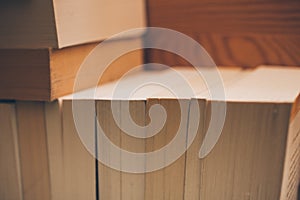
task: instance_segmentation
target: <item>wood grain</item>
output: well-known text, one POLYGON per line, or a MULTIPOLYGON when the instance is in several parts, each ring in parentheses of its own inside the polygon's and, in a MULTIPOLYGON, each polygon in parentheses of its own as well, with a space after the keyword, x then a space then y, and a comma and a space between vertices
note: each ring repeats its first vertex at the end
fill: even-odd
MULTIPOLYGON (((236 65, 248 67, 255 66, 262 64, 277 65, 300 65, 300 58, 299 54, 300 48, 300 2, 293 0, 284 1, 272 0, 258 1, 260 0, 231 0, 227 1, 219 0, 214 0, 210 1, 206 0, 199 1, 195 0, 176 0, 172 1, 160 0, 148 0, 148 14, 149 26, 153 26, 169 28, 186 34, 194 39, 204 47, 215 61, 217 65, 236 65)), ((177 56, 155 50, 147 51, 147 62, 157 62, 170 65, 183 65, 188 63, 177 56)), ((171 40, 163 41, 165 45, 176 42, 171 40)), ((188 52, 194 49, 183 46, 181 48, 187 48, 188 52)), ((153 41, 153 43, 162 42, 162 41, 153 41)))

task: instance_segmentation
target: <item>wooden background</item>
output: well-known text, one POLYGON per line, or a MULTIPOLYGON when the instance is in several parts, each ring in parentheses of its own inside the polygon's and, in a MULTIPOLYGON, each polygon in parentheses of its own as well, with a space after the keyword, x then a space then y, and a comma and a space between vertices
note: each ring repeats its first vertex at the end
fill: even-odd
MULTIPOLYGON (((148 18, 149 21, 148 26, 164 27, 176 30, 186 34, 199 42, 205 48, 215 61, 217 65, 224 65, 250 67, 262 64, 277 65, 300 65, 300 0, 205 0, 147 0, 148 18)), ((173 54, 157 50, 149 50, 146 54, 146 62, 156 62, 171 65, 184 65, 188 64, 185 60, 173 54)), ((160 41, 152 41, 155 42, 164 42, 164 46, 177 41, 169 40, 160 41)), ((193 51, 192 49, 187 51, 193 51)))

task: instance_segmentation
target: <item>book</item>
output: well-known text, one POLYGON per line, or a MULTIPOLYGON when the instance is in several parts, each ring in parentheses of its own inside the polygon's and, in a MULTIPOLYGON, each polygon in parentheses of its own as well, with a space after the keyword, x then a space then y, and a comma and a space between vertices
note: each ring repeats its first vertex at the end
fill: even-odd
MULTIPOLYGON (((190 107, 189 119, 194 119, 197 113, 192 112, 198 108, 201 112, 197 133, 194 138, 186 152, 185 180, 184 199, 200 199, 201 183, 201 161, 199 158, 199 150, 203 144, 204 134, 207 128, 209 120, 211 117, 210 109, 211 111, 211 104, 208 99, 209 95, 206 87, 204 82, 197 79, 194 81, 190 81, 194 84, 191 87, 196 88, 197 95, 201 97, 191 100, 190 107)), ((226 71, 221 68, 220 73, 221 71, 223 82, 223 87, 228 87, 235 84, 240 80, 246 77, 254 71, 252 69, 246 70, 231 69, 226 71)), ((196 130, 195 129, 190 122, 187 129, 188 131, 187 137, 187 141, 192 140, 193 136, 191 133, 196 130)))
POLYGON ((105 0, 101 1, 90 0, 84 1, 69 1, 45 0, 41 1, 37 0, 23 2, 17 1, 1 1, 0 6, 0 26, 5 27, 0 34, 0 49, 60 49, 66 47, 82 44, 97 42, 101 41, 115 34, 128 29, 145 27, 145 4, 144 0, 133 0, 128 2, 122 1, 109 1, 105 0))
MULTIPOLYGON (((121 138, 120 148, 131 152, 142 153, 146 152, 146 139, 142 138, 138 138, 131 136, 134 134, 138 134, 141 137, 146 136, 146 130, 139 131, 139 128, 133 129, 132 132, 128 132, 132 135, 130 135, 124 131, 124 130, 128 123, 128 117, 127 106, 129 107, 129 111, 131 115, 133 121, 139 126, 143 127, 145 126, 146 118, 145 114, 146 110, 146 106, 145 101, 141 100, 138 100, 129 102, 124 101, 120 101, 120 120, 121 138)), ((121 173, 121 199, 136 200, 143 199, 145 195, 145 179, 146 173, 138 173, 134 174, 126 171, 121 173)), ((134 169, 136 167, 134 162, 126 159, 126 155, 124 157, 121 151, 121 168, 127 169, 123 165, 129 166, 134 169)), ((146 164, 146 157, 141 161, 146 164)))
MULTIPOLYGON (((93 43, 56 50, 52 49, 0 49, 0 99, 24 100, 39 101, 51 101, 73 92, 75 79, 80 67, 86 58, 99 43, 93 43)), ((142 50, 138 50, 127 53, 115 60, 108 66, 104 66, 103 59, 97 58, 97 63, 93 57, 88 60, 95 63, 90 73, 94 73, 94 70, 101 69, 106 69, 101 78, 99 84, 107 82, 118 78, 132 68, 143 63, 143 54, 142 50)), ((106 51, 104 57, 114 55, 115 48, 119 49, 133 45, 142 47, 142 43, 141 38, 134 38, 130 39, 122 39, 111 42, 107 42, 102 46, 106 51)), ((97 80, 87 79, 81 85, 81 89, 92 87, 97 84, 97 80)))
MULTIPOLYGON (((0 184, 9 190, 0 189, 0 195, 7 197, 14 196, 18 199, 158 199, 236 199, 275 200, 296 199, 299 182, 299 151, 300 147, 299 126, 299 98, 299 83, 300 69, 292 68, 262 67, 245 71, 239 68, 219 68, 221 84, 213 78, 209 89, 204 78, 194 70, 187 68, 176 68, 172 70, 154 71, 137 70, 117 81, 112 82, 71 95, 65 96, 56 101, 50 102, 23 101, 1 102, 0 107, 1 124, 0 129, 4 131, 1 135, 1 151, 11 150, 8 155, 1 152, 0 175, 0 184), (224 123, 219 136, 215 125, 209 133, 210 124, 215 120, 220 123, 223 119, 224 123), (226 98, 211 95, 222 87, 226 98), (87 95, 95 91, 95 99, 87 95), (226 116, 221 105, 226 105, 226 116), (192 93, 185 92, 188 88, 193 89, 192 93), (6 168, 3 162, 9 164, 10 168, 6 168)), ((208 68, 201 68, 202 75, 214 75, 213 71, 208 68)))
MULTIPOLYGON (((170 165, 169 160, 173 157, 175 157, 178 149, 186 148, 187 131, 188 117, 190 102, 188 99, 179 100, 175 99, 149 99, 147 105, 149 110, 154 105, 158 105, 163 106, 166 111, 167 118, 162 130, 154 136, 148 139, 146 146, 147 153, 162 149, 169 144, 176 144, 172 142, 174 137, 179 137, 176 141, 177 145, 173 145, 169 148, 164 150, 161 154, 148 158, 146 155, 146 170, 151 170, 153 163, 159 163, 163 159, 161 168, 152 172, 146 173, 146 178, 145 199, 182 199, 184 195, 185 173, 185 161, 186 157, 184 153, 170 165)), ((147 134, 152 134, 156 131, 149 128, 147 134)), ((158 129, 155 125, 153 129, 158 129)))
POLYGON ((0 120, 1 124, 0 129, 1 134, 0 135, 0 195, 0 199, 22 199, 23 194, 22 191, 21 177, 19 155, 19 149, 17 133, 17 126, 15 109, 15 104, 12 102, 0 102, 0 120))
MULTIPOLYGON (((67 100, 62 103, 62 139, 63 161, 64 193, 63 191, 64 199, 92 199, 90 200, 96 199, 96 177, 95 158, 93 152, 89 152, 87 148, 82 141, 82 136, 78 132, 76 121, 73 117, 72 106, 72 102, 67 100)), ((95 151, 94 146, 95 148, 95 122, 94 115, 85 116, 85 133, 86 137, 90 138, 92 151, 95 151)), ((88 102, 82 102, 84 109, 87 106, 92 105, 88 102)), ((59 161, 53 160, 54 163, 59 161)), ((59 174, 54 174, 52 175, 56 176, 59 174)))
MULTIPOLYGON (((297 68, 260 67, 256 70, 237 82, 225 88, 227 105, 226 117, 220 138, 210 153, 204 156, 200 161, 200 168, 198 168, 200 175, 200 199, 258 199, 256 200, 276 199, 280 200, 297 198, 297 190, 299 183, 299 151, 300 147, 299 128, 299 86, 300 74, 297 68)), ((206 97, 211 104, 219 99, 210 100, 205 94, 200 97, 206 97)), ((207 125, 211 119, 206 117, 207 125)))
POLYGON ((42 102, 32 102, 17 101, 16 104, 17 137, 18 137, 19 157, 20 169, 22 188, 22 198, 26 200, 27 199, 45 199, 50 200, 50 192, 51 194, 50 186, 49 167, 48 163, 47 140, 47 134, 45 124, 45 117, 44 106, 42 102))
MULTIPOLYGON (((99 143, 98 155, 104 154, 109 160, 104 164, 99 160, 99 190, 100 198, 109 199, 182 199, 184 195, 186 159, 186 155, 184 154, 172 164, 168 165, 168 157, 175 149, 163 152, 163 155, 150 157, 144 156, 142 160, 128 159, 128 155, 122 154, 123 150, 132 152, 143 153, 151 152, 160 149, 169 143, 175 135, 179 123, 181 119, 180 111, 180 107, 176 98, 164 88, 153 86, 145 87, 132 93, 129 98, 114 96, 114 89, 119 86, 119 92, 122 91, 122 95, 131 88, 138 87, 138 83, 157 80, 158 81, 171 80, 170 86, 174 88, 179 88, 183 86, 176 82, 178 74, 171 70, 157 72, 147 72, 139 71, 130 76, 123 78, 118 84, 118 81, 106 84, 96 92, 97 116, 101 127, 106 135, 113 144, 120 148, 118 152, 114 152, 114 148, 105 146, 100 140, 99 143), (154 136, 151 135, 157 126, 150 127, 142 131, 137 128, 132 130, 131 134, 146 135, 147 138, 140 137, 138 138, 126 135, 126 124, 130 123, 126 109, 129 109, 131 116, 139 126, 150 124, 149 112, 153 105, 158 105, 163 106, 167 113, 168 118, 162 130, 154 136), (167 166, 161 169, 152 171, 153 163, 157 161, 167 166), (112 105, 118 108, 117 116, 112 117, 112 105), (140 168, 135 165, 135 162, 141 164, 140 168), (129 107, 125 107, 128 102, 129 107), (125 170, 134 170, 129 172, 125 170)), ((199 75, 195 70, 181 68, 179 71, 185 77, 192 86, 197 87, 197 92, 206 90, 205 84, 199 75), (202 84, 199 85, 200 80, 202 84)), ((188 115, 190 107, 190 102, 186 96, 185 99, 179 100, 184 106, 184 110, 182 114, 185 121, 181 127, 181 139, 183 139, 181 144, 185 147, 186 143, 185 139, 187 136, 186 130, 188 126, 188 115)), ((227 81, 230 81, 243 72, 237 68, 225 68, 221 70, 222 77, 227 81)))
MULTIPOLYGON (((107 165, 115 164, 115 168, 121 168, 121 157, 120 159, 121 152, 119 151, 113 152, 113 148, 110 146, 105 146, 100 142, 102 141, 99 137, 98 150, 98 159, 103 156, 103 157, 108 158, 106 165, 104 163, 98 162, 98 169, 99 173, 98 175, 99 187, 98 185, 99 195, 100 199, 114 199, 118 200, 121 199, 121 190, 122 192, 121 183, 121 174, 120 170, 111 168, 111 167, 107 165)), ((97 101, 96 104, 97 119, 100 127, 102 128, 109 140, 115 145, 120 146, 121 140, 120 129, 117 123, 120 123, 120 113, 116 113, 115 120, 112 114, 111 108, 111 101, 102 100, 104 101, 97 101)), ((117 101, 116 104, 120 104, 117 101)), ((101 131, 97 130, 97 133, 101 131)))
MULTIPOLYGON (((146 174, 148 165, 147 156, 143 157, 143 159, 138 161, 139 167, 135 166, 135 160, 129 159, 125 152, 121 151, 124 149, 131 152, 145 152, 150 151, 149 146, 154 138, 136 138, 126 132, 126 127, 129 123, 127 110, 128 108, 133 119, 141 126, 148 123, 147 116, 152 103, 151 102, 160 101, 155 98, 167 98, 166 94, 170 95, 166 90, 160 87, 150 86, 137 91, 128 99, 122 95, 132 91, 129 89, 137 87, 139 83, 153 79, 162 81, 166 79, 174 81, 178 75, 171 70, 159 71, 150 71, 136 70, 119 80, 105 84, 96 89, 95 98, 96 115, 99 123, 106 136, 119 150, 107 145, 99 135, 101 130, 97 128, 97 156, 99 160, 96 167, 98 176, 98 192, 96 191, 99 198, 110 199, 136 199, 151 198, 152 194, 156 196, 164 196, 165 193, 163 188, 167 188, 171 197, 177 194, 172 194, 173 188, 177 188, 178 193, 183 194, 184 182, 184 164, 185 156, 183 155, 180 162, 174 167, 165 168, 158 171, 163 176, 156 176, 161 181, 151 181, 152 174, 146 174), (181 170, 181 185, 172 184, 172 177, 179 167, 181 170), (116 116, 112 116, 112 103, 116 106, 117 110, 116 116), (114 91, 116 86, 120 87, 117 92, 121 92, 121 96, 115 96, 114 91), (151 191, 151 187, 162 188, 158 191, 151 191), (107 162, 102 162, 104 158, 106 158, 107 162), (154 98, 147 100, 148 97, 154 98), (127 104, 129 102, 129 109, 127 104)), ((80 92, 75 95, 70 95, 60 98, 64 101, 74 99, 74 101, 85 101, 89 102, 92 98, 88 94, 92 91, 93 93, 94 88, 80 92)), ((199 85, 199 75, 194 71, 182 68, 181 70, 185 77, 190 78, 194 86, 199 85)), ((222 72, 228 80, 240 73, 238 68, 223 68, 222 72)), ((168 129, 164 129, 157 138, 166 137, 166 141, 160 142, 159 139, 154 140, 163 145, 167 141, 174 136, 172 131, 165 132, 168 129)), ((130 132, 140 135, 146 135, 151 130, 140 130, 136 128, 130 132)), ((166 108, 172 113, 173 106, 178 108, 178 104, 175 98, 171 95, 174 99, 170 104, 171 108, 166 108)), ((186 111, 187 116, 189 101, 185 99, 186 111)), ((82 103, 82 113, 89 108, 84 109, 84 103, 82 103)), ((169 99, 164 99, 165 104, 169 105, 169 99)), ((175 84, 170 82, 174 87, 179 87, 178 83, 175 84)), ((177 114, 173 114, 177 121, 179 120, 177 114)), ((202 90, 205 90, 205 84, 202 84, 202 90)), ((168 126, 172 127, 172 121, 170 121, 168 126)))
POLYGON ((0 183, 1 187, 0 192, 1 199, 28 199, 32 200, 45 199, 51 199, 55 200, 66 199, 80 199, 85 198, 92 199, 96 199, 95 159, 85 148, 81 142, 74 125, 71 109, 71 102, 67 101, 63 103, 58 101, 50 102, 24 101, 13 101, 9 102, 0 102, 1 134, 0 163, 0 183))
MULTIPOLYGON (((144 198, 145 177, 145 173, 141 173, 133 174, 125 171, 121 171, 122 168, 127 169, 127 165, 133 165, 130 167, 135 168, 134 163, 126 159, 121 150, 114 153, 113 148, 108 148, 101 143, 101 139, 99 139, 98 148, 98 154, 99 158, 103 156, 110 159, 106 165, 100 161, 98 162, 99 184, 99 197, 105 199, 136 199, 136 200, 144 198), (115 168, 111 168, 108 164, 112 164, 116 162, 115 168)), ((139 100, 130 102, 114 100, 114 105, 120 108, 120 112, 113 116, 111 106, 111 100, 97 100, 96 105, 98 122, 105 134, 113 144, 118 146, 121 149, 133 152, 145 152, 145 140, 140 138, 135 138, 127 134, 123 129, 126 125, 128 117, 126 112, 129 105, 129 111, 134 121, 141 126, 145 126, 145 101, 139 100)), ((145 132, 139 132, 138 129, 134 131, 139 134, 145 134, 145 132)))
MULTIPOLYGON (((295 199, 299 178, 299 142, 297 126, 299 122, 297 116, 299 88, 299 70, 294 68, 286 68, 282 69, 274 67, 265 68, 260 66, 258 69, 247 71, 242 70, 237 74, 237 70, 233 70, 233 74, 228 74, 229 79, 224 83, 226 99, 212 98, 205 87, 201 88, 201 82, 193 80, 193 76, 188 76, 189 83, 194 87, 198 94, 195 98, 190 100, 188 112, 189 114, 186 133, 186 137, 189 141, 191 123, 195 120, 195 106, 199 104, 203 118, 194 142, 184 155, 169 165, 165 164, 169 158, 165 155, 154 162, 153 157, 148 160, 146 155, 144 199, 166 199, 170 198, 187 199, 239 199, 243 198, 262 199, 295 199), (212 106, 220 106, 225 99, 227 108, 225 121, 221 134, 213 148, 205 143, 207 130, 213 114, 212 106), (152 167, 153 163, 160 162, 167 165, 163 168, 152 172, 148 170, 148 161, 152 167), (206 155, 204 150, 211 148, 211 152, 206 155)), ((161 148, 170 142, 167 135, 175 132, 171 130, 178 128, 178 122, 171 120, 179 116, 176 106, 168 109, 168 105, 172 105, 174 96, 168 92, 154 87, 146 87, 145 91, 138 91, 130 97, 129 101, 143 100, 146 106, 145 116, 149 117, 147 110, 154 105, 163 105, 169 117, 159 135, 151 136, 151 129, 146 135, 150 134, 146 141, 146 152, 151 152, 161 148), (174 121, 168 124, 168 120, 174 121)), ((103 195, 107 193, 115 195, 115 198, 120 199, 122 195, 121 171, 105 166, 110 173, 105 173, 105 180, 100 176, 98 181, 104 185, 111 177, 119 190, 115 190, 106 185, 108 189, 101 190, 103 195), (117 176, 109 175, 113 171, 117 176)), ((108 129, 114 127, 110 133, 113 142, 119 147, 122 142, 120 128, 110 124, 116 121, 109 116, 104 123, 108 129)), ((106 103, 105 107, 109 109, 110 100, 116 83, 107 84, 99 94, 98 105, 105 99, 106 103)), ((138 85, 140 79, 149 80, 144 73, 137 73, 136 76, 124 80, 125 87, 120 86, 122 91, 138 85)), ((170 88, 184 88, 176 80, 170 71, 148 76, 157 76, 157 80, 170 80, 175 81, 170 88)), ((112 159, 111 163, 117 163, 122 166, 124 159, 120 156, 107 156, 112 159)), ((111 151, 106 149, 99 149, 99 153, 111 151)), ((102 112, 98 112, 98 116, 108 116, 102 112)), ((182 96, 174 101, 185 100, 182 96)), ((118 120, 123 121, 126 117, 119 117, 118 120)), ((98 107, 99 111, 103 109, 102 105, 98 107)), ((121 150, 117 155, 122 155, 121 150)), ((154 118, 159 116, 154 114, 154 118)), ((128 145, 132 144, 128 140, 128 145)), ((145 119, 147 124, 149 120, 145 119)))
POLYGON ((65 170, 64 157, 64 147, 62 119, 62 113, 61 106, 62 108, 61 102, 57 101, 49 102, 44 103, 45 119, 47 142, 48 161, 50 181, 51 195, 51 199, 56 200, 62 199, 66 199, 68 194, 66 191, 66 187, 69 187, 71 185, 66 185, 65 174, 69 172, 72 173, 72 168, 65 170))

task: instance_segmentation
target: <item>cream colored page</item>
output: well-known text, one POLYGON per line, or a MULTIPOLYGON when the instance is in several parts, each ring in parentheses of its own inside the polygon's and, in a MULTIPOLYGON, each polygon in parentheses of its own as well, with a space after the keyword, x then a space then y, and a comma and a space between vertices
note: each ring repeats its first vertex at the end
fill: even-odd
POLYGON ((288 138, 286 151, 286 155, 284 167, 283 178, 281 194, 281 200, 293 200, 297 198, 297 191, 299 183, 299 170, 300 164, 299 166, 300 158, 300 111, 298 111, 298 112, 294 118, 291 122, 289 128, 288 138))

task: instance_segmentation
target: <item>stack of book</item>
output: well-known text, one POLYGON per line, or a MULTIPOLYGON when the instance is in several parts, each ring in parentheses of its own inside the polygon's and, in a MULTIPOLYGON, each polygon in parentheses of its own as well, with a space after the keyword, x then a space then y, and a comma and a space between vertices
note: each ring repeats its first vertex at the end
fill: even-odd
POLYGON ((210 83, 206 82, 208 77, 213 75, 216 71, 210 68, 198 68, 203 77, 195 70, 187 68, 177 68, 161 71, 148 71, 138 70, 120 80, 112 82, 74 94, 62 97, 52 102, 15 101, 0 103, 1 136, 0 177, 1 199, 98 199, 117 200, 164 199, 187 200, 195 199, 212 200, 238 200, 242 199, 263 200, 295 200, 299 183, 300 129, 300 81, 300 69, 292 67, 261 67, 249 70, 232 67, 218 68, 218 73, 222 82, 212 79, 210 83), (95 92, 95 100, 86 95, 91 91, 95 92), (223 87, 224 95, 213 95, 223 87), (127 129, 130 123, 136 124, 135 128, 127 129), (165 148, 160 154, 150 154, 165 148), (84 123, 84 133, 80 127, 84 123), (217 128, 221 121, 221 130, 217 128), (191 88, 192 93, 185 92, 191 88), (111 142, 107 146, 106 139, 111 142), (128 152, 136 153, 128 156, 128 152))
MULTIPOLYGON (((0 33, 0 99, 37 100, 54 100, 73 91, 73 85, 76 74, 81 64, 90 52, 102 41, 120 32, 135 28, 140 28, 145 26, 145 4, 144 0, 132 0, 128 2, 120 0, 114 1, 102 0, 98 1, 94 0, 88 0, 83 2, 78 0, 73 1, 69 0, 65 1, 49 0, 32 0, 30 1, 1 1, 0 6, 0 26, 2 27, 0 33)), ((111 64, 109 71, 110 76, 104 76, 102 82, 117 78, 123 73, 133 66, 141 64, 143 58, 142 51, 136 50, 120 58, 111 64)), ((109 49, 112 46, 119 48, 130 45, 143 47, 141 38, 143 33, 137 31, 136 35, 131 35, 127 37, 123 37, 111 43, 105 43, 105 47, 109 49)), ((102 59, 100 54, 98 59, 102 59)), ((104 68, 105 66, 97 66, 104 68)))
POLYGON ((64 0, 32 0, 28 1, 0 1, 0 112, 0 199, 27 200, 142 200, 194 200, 296 200, 300 176, 300 68, 263 66, 247 70, 236 67, 200 67, 196 70, 188 67, 156 71, 130 70, 143 63, 143 51, 138 49, 121 56, 108 66, 95 65, 105 71, 96 85, 88 73, 80 90, 73 93, 78 71, 95 47, 102 44, 106 54, 98 55, 88 62, 95 64, 113 54, 116 49, 125 49, 129 46, 143 47, 143 35, 140 31, 105 42, 104 40, 122 31, 145 26, 145 0, 116 1, 100 0, 64 0))
MULTIPOLYGON (((142 47, 143 32, 121 37, 109 42, 102 42, 115 34, 131 29, 144 27, 146 23, 145 6, 144 0, 133 0, 127 1, 117 0, 113 1, 105 0, 87 0, 83 1, 75 0, 58 1, 54 0, 32 0, 28 1, 0 1, 0 102, 0 199, 40 200, 55 199, 95 199, 95 193, 94 179, 86 180, 76 176, 72 171, 78 167, 68 163, 68 159, 58 160, 61 156, 66 154, 67 150, 61 155, 60 146, 57 139, 53 144, 48 144, 61 130, 56 123, 61 122, 61 116, 56 112, 54 104, 47 103, 65 95, 72 93, 76 75, 85 58, 100 44, 109 50, 106 54, 113 54, 112 48, 121 48, 129 46, 142 47), (58 166, 65 166, 64 171, 56 170, 53 176, 52 168, 58 166), (53 125, 45 121, 46 116, 53 116, 53 125), (56 159, 54 166, 48 164, 51 159, 56 159), (47 111, 45 105, 53 107, 47 111), (52 131, 46 135, 45 130, 52 131), (52 177, 60 177, 59 181, 52 177)), ((95 66, 106 70, 99 83, 104 83, 118 78, 132 68, 143 63, 143 50, 137 50, 121 56, 108 66, 95 66)), ((88 173, 94 173, 94 167, 87 171, 83 168, 81 177, 90 177, 88 173)), ((88 80, 84 86, 87 88, 96 85, 88 80)), ((75 151, 71 153, 73 157, 79 156, 75 151)), ((97 59, 101 60, 106 55, 99 55, 97 59)), ((88 166, 89 162, 81 164, 88 166)))

